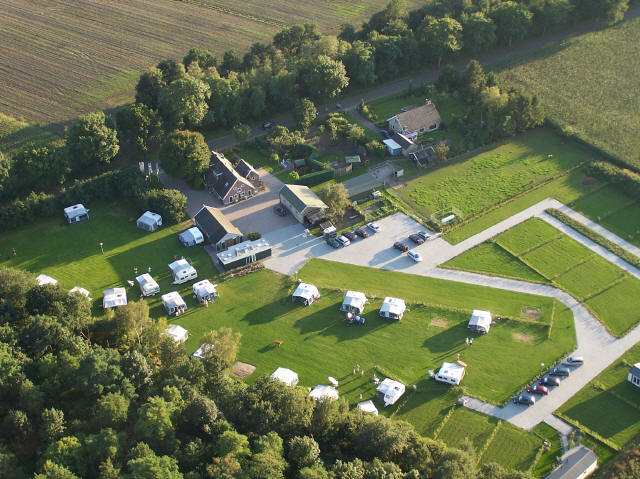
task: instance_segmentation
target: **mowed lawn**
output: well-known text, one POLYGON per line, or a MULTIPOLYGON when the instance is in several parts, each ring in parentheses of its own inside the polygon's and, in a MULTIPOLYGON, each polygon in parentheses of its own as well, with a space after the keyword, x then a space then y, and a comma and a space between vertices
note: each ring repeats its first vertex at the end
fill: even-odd
POLYGON ((533 466, 538 452, 543 442, 541 438, 516 427, 507 422, 501 422, 500 429, 491 442, 481 458, 481 463, 497 462, 504 465, 509 468, 513 468, 519 470, 527 470, 533 466))

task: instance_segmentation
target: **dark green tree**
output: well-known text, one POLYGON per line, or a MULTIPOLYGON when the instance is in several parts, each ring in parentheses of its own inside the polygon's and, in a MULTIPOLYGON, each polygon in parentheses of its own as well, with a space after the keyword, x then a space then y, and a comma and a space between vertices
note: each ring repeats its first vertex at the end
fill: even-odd
POLYGON ((295 107, 294 116, 296 120, 298 128, 304 131, 307 131, 316 117, 317 110, 315 104, 310 100, 306 98, 302 98, 297 102, 295 107))
POLYGON ((368 87, 376 82, 374 49, 369 43, 358 40, 354 42, 344 55, 342 59, 346 69, 346 72, 352 84, 358 87, 368 87))
POLYGON ((562 25, 568 22, 573 11, 574 7, 570 0, 533 0, 530 4, 530 8, 534 15, 534 24, 541 30, 543 34, 549 29, 562 25))
POLYGON ((118 111, 117 116, 117 125, 121 138, 136 146, 137 149, 146 156, 146 153, 158 146, 163 136, 162 121, 157 111, 153 110, 143 103, 135 103, 127 106, 118 111))
POLYGON ((142 103, 154 110, 158 108, 158 96, 163 87, 166 86, 166 82, 164 81, 162 72, 157 68, 152 68, 141 75, 136 87, 136 103, 142 103))
POLYGON ((312 437, 306 436, 296 436, 291 439, 288 444, 288 449, 289 451, 287 456, 289 460, 297 469, 301 469, 313 466, 318 460, 320 453, 320 448, 317 442, 312 437))
POLYGON ((101 112, 95 112, 78 118, 76 122, 67 130, 66 135, 67 144, 73 169, 77 171, 88 168, 97 168, 104 169, 109 166, 112 160, 119 151, 118 137, 112 119, 101 112))
POLYGON ((158 109, 162 117, 165 128, 169 131, 181 128, 194 128, 200 125, 208 110, 208 105, 207 101, 210 96, 210 88, 208 84, 198 79, 189 76, 185 76, 169 84, 160 91, 158 102, 158 109))
POLYGON ((533 15, 526 5, 512 1, 508 1, 500 3, 492 9, 490 15, 496 26, 496 31, 499 41, 511 47, 513 40, 519 41, 527 36, 531 27, 533 15))
POLYGON ((462 48, 462 27, 459 22, 451 18, 446 17, 444 18, 433 18, 427 21, 420 29, 420 39, 422 43, 422 47, 426 55, 435 58, 439 67, 444 56, 449 55, 458 51, 462 48))
POLYGON ((183 59, 182 63, 184 64, 185 68, 188 68, 192 62, 197 62, 201 69, 205 70, 211 67, 215 67, 217 63, 215 56, 207 50, 195 47, 189 50, 183 59))
POLYGON ((301 79, 304 83, 311 99, 321 103, 328 101, 336 96, 347 86, 349 82, 344 65, 341 61, 332 59, 325 55, 319 55, 316 59, 310 60, 301 77, 301 79))
POLYGON ((246 141, 250 137, 251 133, 251 127, 244 123, 237 123, 233 128, 233 133, 235 138, 240 142, 246 141))
POLYGON ((162 74, 162 78, 165 84, 168 85, 175 81, 184 77, 186 72, 185 67, 182 63, 176 63, 174 60, 168 59, 160 62, 156 67, 162 74))
POLYGON ((162 146, 160 153, 162 167, 169 175, 181 177, 194 184, 200 179, 209 166, 210 158, 211 154, 202 134, 184 130, 179 130, 171 133, 166 139, 162 146))
MULTIPOLYGON (((164 224, 170 225, 178 223, 184 220, 187 216, 186 205, 187 207, 187 198, 181 191, 174 189, 164 189, 154 189, 147 192, 143 195, 142 200, 145 210, 155 211, 162 216, 164 224)), ((193 183, 198 184, 197 180, 193 183)))
POLYGON ((50 442, 59 439, 65 431, 64 421, 64 414, 61 410, 53 408, 47 408, 42 411, 40 422, 40 437, 50 442))
MULTIPOLYGON (((463 29, 463 39, 465 51, 475 55, 480 53, 486 51, 494 45, 496 40, 496 27, 492 19, 487 17, 481 12, 474 12, 470 14, 464 14, 461 18, 461 22, 463 29)), ((559 0, 562 1, 569 1, 567 0, 559 0)))
POLYGON ((609 24, 613 24, 622 20, 628 8, 629 0, 583 0, 574 2, 579 14, 581 14, 584 18, 597 20, 609 24))

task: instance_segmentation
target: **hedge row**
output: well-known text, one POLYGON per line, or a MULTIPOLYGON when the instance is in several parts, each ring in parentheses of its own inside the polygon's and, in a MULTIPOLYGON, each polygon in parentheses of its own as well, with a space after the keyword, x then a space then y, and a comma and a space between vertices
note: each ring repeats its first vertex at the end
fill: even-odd
POLYGON ((619 452, 622 448, 619 445, 610 440, 605 438, 598 433, 591 429, 580 422, 569 417, 564 414, 559 412, 556 412, 553 414, 565 422, 587 434, 614 450, 619 452))
POLYGON ((334 169, 323 169, 323 170, 314 172, 301 176, 297 182, 297 184, 309 186, 313 186, 322 183, 334 178, 334 169))
POLYGON ((599 178, 608 180, 620 186, 622 190, 631 196, 637 199, 640 199, 640 174, 626 168, 622 168, 610 163, 602 161, 594 161, 588 167, 588 172, 592 175, 599 178))

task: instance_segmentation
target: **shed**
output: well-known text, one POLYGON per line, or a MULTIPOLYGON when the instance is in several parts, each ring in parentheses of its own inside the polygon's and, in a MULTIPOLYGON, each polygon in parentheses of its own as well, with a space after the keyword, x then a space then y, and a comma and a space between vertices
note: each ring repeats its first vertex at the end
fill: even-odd
POLYGON ((561 456, 560 465, 553 470, 545 479, 583 479, 589 476, 596 470, 598 458, 594 452, 582 445, 579 445, 571 449, 561 456))
POLYGON ((315 224, 312 220, 317 218, 316 222, 321 221, 324 213, 328 208, 326 204, 307 186, 301 185, 283 185, 279 192, 280 201, 283 206, 287 208, 296 219, 303 224, 308 223, 315 224))
POLYGON ((186 341, 188 338, 188 331, 184 328, 176 324, 171 324, 166 328, 165 332, 170 336, 171 336, 174 341, 180 343, 186 341))
POLYGON ((374 401, 369 400, 367 401, 359 402, 356 407, 365 413, 366 413, 378 416, 378 410, 375 406, 373 402, 374 401))
POLYGON ((148 296, 152 296, 160 292, 160 288, 158 284, 152 277, 149 273, 145 273, 136 277, 136 281, 138 282, 142 295, 146 297, 148 296))
POLYGON ((299 380, 298 374, 291 370, 283 367, 279 367, 270 375, 271 379, 281 382, 289 386, 293 387, 297 385, 299 380))
POLYGON ((382 141, 385 145, 389 154, 393 156, 395 156, 400 155, 402 151, 402 147, 397 142, 392 139, 386 139, 382 141))
POLYGON ((353 164, 344 162, 338 161, 331 163, 331 167, 334 171, 334 177, 339 177, 344 176, 351 173, 353 164))
POLYGON ((173 284, 180 284, 188 281, 197 277, 197 271, 183 258, 182 258, 169 264, 168 266, 171 271, 173 280, 173 284))
POLYGON ((91 300, 90 296, 90 292, 86 289, 82 287, 78 286, 74 286, 69 292, 70 294, 75 293, 81 294, 90 300, 91 300))
POLYGON ((204 343, 190 356, 195 358, 204 359, 206 354, 212 349, 213 345, 208 343, 204 343))
POLYGON ((202 233, 211 244, 215 246, 216 251, 222 251, 235 244, 243 242, 243 235, 241 231, 231 223, 219 209, 204 205, 194 216, 194 221, 202 233))
POLYGON ((178 292, 174 291, 161 296, 161 300, 168 314, 177 316, 183 313, 187 308, 186 304, 178 292))
POLYGON ((629 369, 628 376, 628 381, 635 386, 640 388, 640 363, 636 363, 629 369))
POLYGON ((56 285, 58 284, 58 281, 53 278, 49 276, 44 274, 41 274, 36 277, 36 280, 40 286, 47 285, 47 284, 56 285))
POLYGON ((320 297, 317 287, 311 284, 303 283, 299 283, 297 287, 292 296, 292 300, 294 301, 298 300, 303 302, 307 307, 320 297))
POLYGON ((201 231, 197 227, 193 227, 179 234, 178 239, 184 246, 189 247, 194 246, 200 244, 204 242, 204 237, 201 231))
POLYGON ((216 288, 217 285, 212 284, 208 279, 205 279, 193 284, 193 288, 194 298, 195 300, 201 303, 205 302, 212 302, 218 295, 216 288))
POLYGON ((309 396, 314 399, 318 401, 319 400, 337 400, 339 397, 338 391, 334 387, 327 385, 318 385, 310 392, 309 396))
POLYGON ((118 287, 110 289, 104 291, 103 296, 103 308, 110 308, 115 307, 122 306, 127 304, 127 299, 126 292, 125 288, 118 287))
POLYGON ((398 320, 402 319, 404 311, 405 313, 406 307, 404 300, 397 298, 389 297, 385 297, 382 305, 378 314, 382 317, 391 319, 398 320))
POLYGON ((466 371, 464 366, 455 363, 443 362, 443 363, 438 373, 434 376, 437 381, 449 384, 459 385, 464 376, 466 371))
POLYGON ((361 164, 361 157, 358 155, 355 155, 351 156, 346 156, 344 157, 345 163, 350 164, 354 166, 360 166, 361 164))
POLYGON ((63 209, 65 218, 69 224, 77 223, 89 219, 89 210, 85 208, 83 204, 77 204, 63 209))
POLYGON ((468 324, 468 329, 479 333, 484 334, 488 333, 491 325, 492 321, 491 313, 487 311, 477 310, 473 310, 473 311, 468 324))
POLYGON ((364 293, 352 291, 346 291, 340 310, 345 312, 349 312, 359 314, 363 312, 366 301, 366 297, 364 293))
POLYGON ((404 384, 398 381, 393 380, 389 378, 385 378, 377 387, 376 389, 378 393, 378 398, 384 403, 385 407, 395 404, 400 397, 404 394, 406 388, 404 384))
POLYGON ((136 224, 137 227, 146 231, 152 232, 157 230, 162 224, 162 218, 159 214, 147 211, 137 219, 136 224))

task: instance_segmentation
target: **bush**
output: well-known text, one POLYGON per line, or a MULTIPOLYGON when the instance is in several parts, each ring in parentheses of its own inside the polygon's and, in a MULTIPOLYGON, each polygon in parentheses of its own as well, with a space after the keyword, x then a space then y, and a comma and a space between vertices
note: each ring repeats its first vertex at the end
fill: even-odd
POLYGON ((247 234, 247 239, 253 241, 260 239, 262 237, 261 233, 257 232, 251 232, 247 234))
POLYGON ((368 154, 376 156, 381 159, 386 155, 386 149, 383 143, 377 140, 373 140, 366 143, 365 147, 368 154))
POLYGON ((178 190, 170 189, 155 189, 147 192, 141 196, 140 201, 141 210, 150 210, 161 215, 163 219, 163 224, 173 224, 178 223, 184 220, 186 216, 186 208, 187 200, 185 195, 178 190))
POLYGON ((640 174, 634 172, 628 169, 619 167, 610 163, 602 161, 594 161, 587 168, 588 172, 593 176, 613 182, 619 185, 623 191, 637 199, 640 199, 640 174))
POLYGON ((291 171, 288 176, 289 181, 292 183, 297 183, 300 177, 299 173, 296 171, 291 171))

